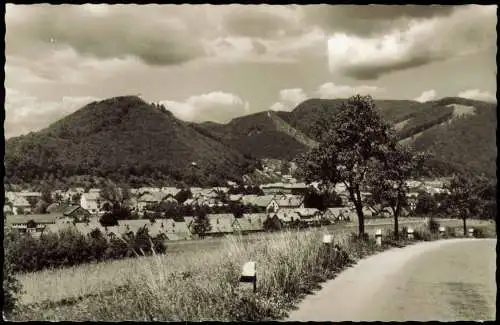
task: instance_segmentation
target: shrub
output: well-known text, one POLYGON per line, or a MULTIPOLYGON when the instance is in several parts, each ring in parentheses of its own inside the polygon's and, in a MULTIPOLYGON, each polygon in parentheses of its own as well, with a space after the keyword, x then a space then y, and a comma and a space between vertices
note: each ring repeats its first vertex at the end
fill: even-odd
POLYGON ((438 233, 439 232, 440 224, 435 219, 431 217, 429 221, 429 231, 434 234, 438 233))
POLYGON ((445 232, 445 236, 448 237, 452 238, 456 237, 456 228, 454 227, 446 227, 445 230, 446 228, 445 232))
POLYGON ((495 238, 496 236, 496 232, 494 227, 492 226, 476 226, 478 227, 474 227, 474 237, 477 238, 495 238))
POLYGON ((434 238, 430 232, 429 231, 421 230, 414 230, 414 238, 417 240, 430 241, 434 238))
POLYGON ((22 289, 21 285, 17 279, 13 275, 13 271, 10 263, 4 263, 3 274, 3 290, 4 296, 3 305, 4 310, 8 315, 14 309, 19 299, 20 294, 22 293, 22 289))

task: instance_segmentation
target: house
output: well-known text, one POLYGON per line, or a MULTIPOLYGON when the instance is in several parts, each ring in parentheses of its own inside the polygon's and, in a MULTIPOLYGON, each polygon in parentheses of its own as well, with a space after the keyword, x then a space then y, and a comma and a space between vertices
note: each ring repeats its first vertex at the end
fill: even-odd
POLYGON ((304 195, 308 187, 305 183, 290 183, 292 184, 284 183, 273 183, 269 184, 264 184, 260 186, 264 194, 268 195, 273 194, 285 194, 304 195))
POLYGON ((7 215, 5 221, 5 225, 10 228, 18 231, 24 233, 33 233, 37 232, 42 233, 47 225, 52 225, 56 224, 57 220, 63 216, 60 214, 41 214, 37 215, 33 214, 31 215, 7 215), (34 227, 30 227, 30 221, 34 221, 34 227))
POLYGON ((412 192, 407 193, 407 199, 410 210, 415 210, 417 204, 419 193, 417 192, 412 191, 412 192))
POLYGON ((12 208, 8 205, 4 205, 3 211, 4 215, 9 214, 13 214, 12 208))
POLYGON ((230 194, 228 198, 229 201, 232 202, 238 202, 242 200, 243 195, 241 194, 230 194))
POLYGON ((209 214, 208 216, 209 222, 210 220, 211 230, 205 235, 212 236, 221 236, 233 233, 233 223, 235 219, 234 214, 209 214))
POLYGON ((241 201, 244 205, 251 205, 259 207, 265 209, 268 207, 274 198, 274 195, 266 195, 262 196, 254 195, 246 195, 242 196, 241 201))
POLYGON ((13 215, 14 214, 16 215, 20 214, 24 214, 31 213, 31 206, 27 199, 24 197, 20 196, 15 196, 11 202, 13 215))
POLYGON ((75 223, 80 222, 86 222, 91 217, 91 213, 87 210, 81 207, 82 206, 74 205, 76 206, 71 206, 64 210, 63 215, 64 216, 74 220, 75 223))
MULTIPOLYGON (((233 227, 232 227, 235 217, 231 214, 208 214, 207 216, 210 223, 211 228, 204 236, 204 237, 208 236, 213 237, 218 237, 233 233, 233 227)), ((195 234, 194 225, 195 219, 191 219, 187 225, 190 233, 195 234)))
POLYGON ((305 207, 303 202, 304 198, 303 196, 293 195, 280 195, 275 197, 274 197, 272 201, 268 204, 267 209, 269 211, 278 211, 281 209, 290 209, 301 208, 305 207))
POLYGON ((264 230, 263 224, 267 216, 264 212, 259 214, 244 214, 243 217, 234 219, 232 226, 234 232, 242 234, 246 234, 255 232, 259 232, 264 230))
POLYGON ((69 207, 65 204, 57 203, 51 203, 47 208, 47 212, 50 213, 62 213, 69 207))
POLYGON ((93 214, 98 212, 100 210, 101 206, 100 194, 98 193, 92 192, 94 193, 84 193, 81 195, 80 202, 80 206, 84 209, 88 211, 93 214))
POLYGON ((162 187, 161 190, 161 192, 166 193, 164 194, 171 195, 173 197, 175 197, 181 190, 175 187, 162 187))
POLYGON ((336 207, 334 208, 327 208, 323 215, 324 218, 332 222, 342 221, 347 219, 350 214, 349 209, 348 209, 344 207, 336 207))
POLYGON ((162 202, 162 201, 166 196, 167 195, 161 192, 153 192, 151 193, 146 193, 139 197, 137 201, 137 205, 138 209, 142 211, 143 210, 149 205, 154 204, 158 204, 162 202))
POLYGON ((38 200, 40 199, 42 195, 41 192, 37 192, 21 191, 22 192, 18 192, 17 195, 18 197, 22 197, 28 200, 32 199, 34 200, 38 200))

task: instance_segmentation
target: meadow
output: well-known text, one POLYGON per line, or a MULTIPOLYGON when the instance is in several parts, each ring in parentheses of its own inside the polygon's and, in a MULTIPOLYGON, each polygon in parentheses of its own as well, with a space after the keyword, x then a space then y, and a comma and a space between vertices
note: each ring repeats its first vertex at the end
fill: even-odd
MULTIPOLYGON (((357 228, 336 226, 334 230, 328 227, 306 231, 290 231, 268 234, 257 234, 245 237, 235 236, 191 243, 185 242, 168 244, 166 254, 140 257, 23 274, 18 275, 25 291, 21 298, 21 304, 12 316, 12 320, 93 320, 98 321, 139 320, 186 321, 215 320, 262 320, 281 319, 300 298, 309 293, 322 282, 333 277, 344 268, 365 256, 390 247, 393 243, 385 242, 382 248, 377 247, 372 239, 365 243, 349 236, 357 228), (239 277, 242 265, 249 260, 257 263, 258 285, 255 295, 245 286, 239 286, 239 277), (340 245, 340 250, 324 247, 321 242, 323 233, 333 233, 336 244, 340 245)), ((372 234, 376 228, 384 228, 384 234, 392 227, 379 225, 390 223, 391 219, 367 226, 367 232, 372 234)), ((495 224, 470 220, 469 225, 491 229, 495 224)), ((440 220, 442 225, 460 228, 460 220, 440 220)), ((427 231, 421 220, 419 225, 412 226, 419 232, 427 231)), ((404 239, 400 244, 409 244, 404 239)))

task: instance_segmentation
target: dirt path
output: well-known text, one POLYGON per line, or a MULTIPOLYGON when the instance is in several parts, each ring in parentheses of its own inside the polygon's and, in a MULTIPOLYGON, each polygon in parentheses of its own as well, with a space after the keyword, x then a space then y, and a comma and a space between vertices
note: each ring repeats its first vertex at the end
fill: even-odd
POLYGON ((307 297, 299 306, 297 310, 291 312, 287 321, 404 321, 417 320, 421 321, 438 320, 446 321, 495 319, 496 284, 495 280, 496 264, 496 239, 453 239, 420 243, 400 249, 393 249, 370 257, 361 261, 353 267, 342 272, 337 278, 326 283, 320 291, 307 297))

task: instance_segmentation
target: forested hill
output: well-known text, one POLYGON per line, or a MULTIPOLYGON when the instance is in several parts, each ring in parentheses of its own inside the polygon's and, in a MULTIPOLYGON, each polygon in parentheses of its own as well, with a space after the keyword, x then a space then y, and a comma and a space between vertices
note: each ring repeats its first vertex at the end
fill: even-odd
MULTIPOLYGON (((165 107, 147 103, 135 96, 122 96, 91 103, 40 131, 7 140, 5 161, 6 171, 6 183, 30 183, 37 180, 62 180, 80 175, 113 179, 134 185, 151 184, 195 184, 204 185, 222 183, 226 180, 237 180, 260 165, 257 159, 266 158, 290 160, 316 143, 311 130, 315 122, 327 115, 336 114, 343 99, 326 100, 320 99, 309 99, 300 104, 292 112, 277 112, 265 111, 237 118, 226 124, 210 123, 188 123, 175 118, 165 107)), ((434 152, 435 158, 431 163, 436 176, 446 176, 455 170, 465 169, 496 178, 496 104, 460 98, 444 98, 439 100, 423 103, 405 100, 376 100, 375 104, 382 117, 394 126, 401 142, 412 144, 418 150, 434 152)))
POLYGON ((167 110, 160 106, 149 104, 134 96, 124 96, 91 103, 74 113, 54 123, 44 130, 7 140, 5 163, 7 181, 14 183, 30 182, 37 179, 62 179, 77 175, 90 175, 135 183, 174 183, 196 179, 200 185, 219 179, 240 179, 243 173, 254 168, 256 162, 235 149, 202 134, 185 122, 177 119, 167 110))

